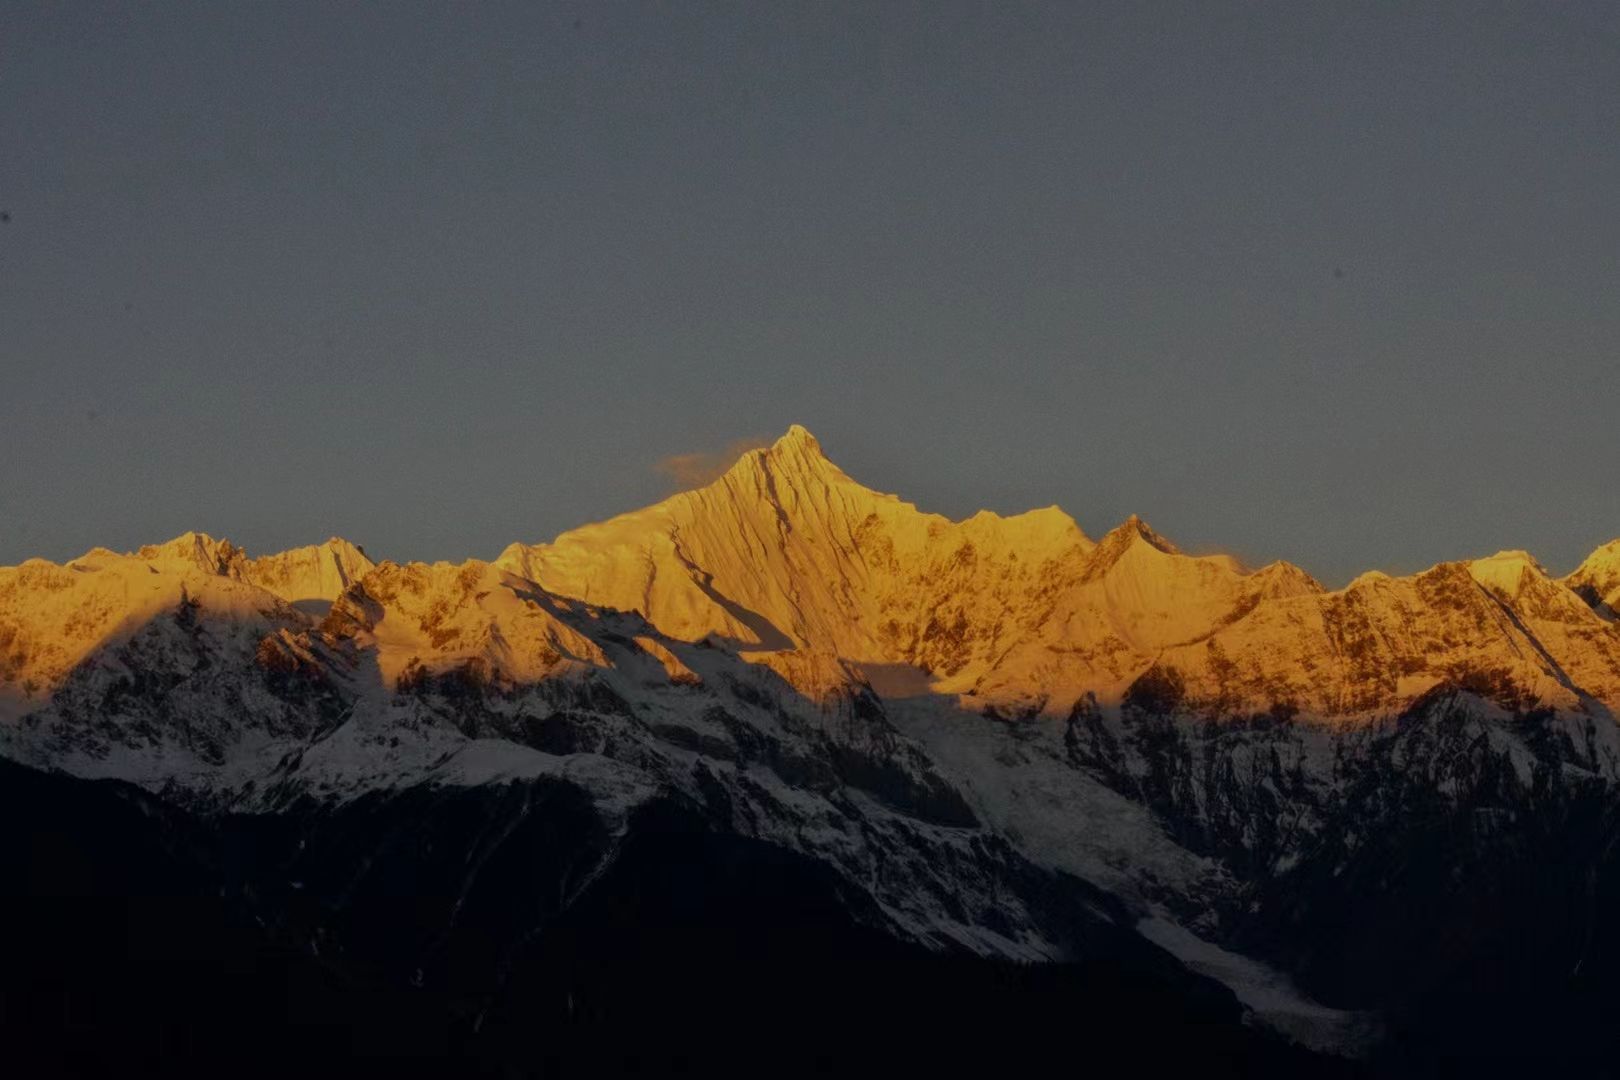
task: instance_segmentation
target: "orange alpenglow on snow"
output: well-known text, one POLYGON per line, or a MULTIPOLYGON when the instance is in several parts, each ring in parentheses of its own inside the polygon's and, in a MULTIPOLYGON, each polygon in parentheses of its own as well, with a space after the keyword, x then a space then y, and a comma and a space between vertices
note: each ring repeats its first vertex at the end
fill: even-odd
POLYGON ((796 425, 770 447, 746 452, 716 480, 638 511, 566 532, 547 544, 512 544, 493 563, 378 565, 344 539, 254 559, 227 542, 194 533, 126 555, 97 549, 61 567, 37 559, 0 571, 0 710, 15 715, 44 700, 72 668, 183 599, 203 617, 293 656, 317 639, 374 656, 379 677, 388 682, 474 663, 487 677, 530 682, 616 662, 575 623, 584 612, 632 615, 650 678, 699 682, 673 646, 701 642, 761 663, 816 694, 839 680, 899 695, 925 694, 1037 712, 1066 713, 1084 698, 1116 703, 1150 672, 1188 711, 1222 715, 1274 711, 1324 720, 1390 715, 1437 685, 1467 685, 1520 705, 1569 710, 1620 709, 1620 541, 1607 544, 1561 581, 1522 551, 1442 564, 1408 578, 1369 573, 1332 592, 1287 562, 1249 570, 1227 556, 1187 556, 1135 516, 1094 542, 1056 506, 1007 517, 985 512, 955 522, 859 484, 827 458, 813 435, 796 425))

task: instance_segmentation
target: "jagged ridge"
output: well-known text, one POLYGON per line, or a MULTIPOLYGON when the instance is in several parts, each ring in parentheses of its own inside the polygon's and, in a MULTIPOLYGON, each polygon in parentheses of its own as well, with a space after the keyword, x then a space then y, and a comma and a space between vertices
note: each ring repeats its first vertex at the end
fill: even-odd
POLYGON ((1254 1009, 1299 1037, 1335 1045, 1357 1021, 1312 1003, 1248 959, 1211 950, 1195 933, 1286 959, 1293 942, 1256 938, 1254 901, 1299 874, 1333 875, 1383 857, 1346 808, 1376 809, 1386 838, 1406 828, 1411 807, 1448 834, 1503 812, 1531 822, 1549 806, 1610 805, 1620 751, 1611 709, 1620 691, 1613 604, 1617 543, 1559 582, 1523 551, 1442 565, 1404 579, 1373 573, 1331 592, 1286 562, 1249 571, 1227 556, 1189 556, 1134 517, 1094 543, 1057 508, 954 522, 856 484, 797 427, 771 448, 749 453, 716 483, 538 546, 513 545, 495 563, 377 564, 343 540, 253 560, 231 543, 192 533, 124 556, 99 548, 61 567, 38 560, 0 570, 0 753, 80 776, 124 778, 209 812, 349 805, 384 792, 544 785, 578 793, 611 842, 645 807, 672 799, 716 828, 816 859, 868 902, 884 931, 933 946, 1026 959, 1077 955, 1070 912, 1052 908, 1053 873, 1101 890, 1110 921, 1139 919, 1164 946, 1222 973, 1254 1009))

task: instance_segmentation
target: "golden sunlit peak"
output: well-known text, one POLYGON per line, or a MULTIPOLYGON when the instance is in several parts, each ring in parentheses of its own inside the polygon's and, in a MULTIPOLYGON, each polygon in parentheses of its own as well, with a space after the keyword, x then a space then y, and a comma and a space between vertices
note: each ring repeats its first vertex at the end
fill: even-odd
POLYGON ((775 442, 771 449, 777 452, 788 452, 824 456, 819 440, 806 428, 798 424, 792 424, 784 435, 775 442))
POLYGON ((1179 550, 1174 544, 1157 532, 1144 520, 1139 515, 1132 513, 1111 535, 1126 541, 1141 540, 1153 547, 1168 554, 1179 554, 1179 550))
POLYGON ((843 474, 826 456, 818 440, 803 426, 794 424, 770 446, 748 451, 739 457, 728 472, 735 478, 751 477, 764 471, 778 473, 789 483, 806 483, 823 484, 843 474))
POLYGON ((1612 567, 1620 568, 1620 539, 1614 539, 1596 549, 1582 563, 1582 568, 1612 567))
POLYGON ((1520 549, 1503 549, 1485 559, 1474 560, 1475 563, 1495 562, 1500 563, 1520 563, 1528 565, 1539 571, 1544 573, 1545 569, 1537 559, 1527 551, 1520 549))
POLYGON ((803 425, 796 423, 792 423, 778 442, 789 440, 807 440, 813 444, 817 442, 813 434, 803 425))

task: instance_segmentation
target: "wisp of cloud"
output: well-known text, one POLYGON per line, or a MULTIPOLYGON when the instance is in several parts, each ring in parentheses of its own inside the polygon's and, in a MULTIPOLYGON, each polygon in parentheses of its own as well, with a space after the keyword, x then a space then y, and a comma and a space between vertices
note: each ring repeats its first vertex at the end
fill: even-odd
POLYGON ((672 493, 700 487, 720 477, 743 453, 768 446, 771 440, 758 435, 733 440, 720 451, 700 451, 666 456, 654 464, 654 469, 668 479, 672 493))

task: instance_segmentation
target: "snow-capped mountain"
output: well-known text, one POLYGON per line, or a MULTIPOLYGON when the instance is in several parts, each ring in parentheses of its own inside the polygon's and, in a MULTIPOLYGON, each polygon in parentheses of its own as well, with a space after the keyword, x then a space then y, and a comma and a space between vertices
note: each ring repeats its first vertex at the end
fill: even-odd
POLYGON ((322 544, 303 547, 247 561, 241 572, 244 578, 310 614, 323 614, 340 595, 374 568, 375 564, 359 546, 334 536, 322 544))
POLYGON ((1511 976, 1546 1002, 1565 1000, 1570 965, 1590 973, 1613 948, 1595 913, 1620 882, 1610 851, 1620 813, 1620 540, 1559 581, 1523 551, 1449 563, 1403 579, 1371 572, 1331 592, 1286 562, 1251 570, 1224 556, 1189 556, 1134 516, 1095 542, 1058 508, 953 522, 857 484, 799 427, 706 486, 539 545, 513 544, 492 563, 377 564, 344 539, 259 558, 199 533, 123 555, 99 548, 61 566, 37 560, 0 570, 0 753, 29 769, 133 785, 214 836, 273 835, 244 866, 212 849, 202 863, 249 917, 312 955, 346 957, 382 984, 472 993, 481 1025, 520 954, 547 927, 594 909, 620 867, 644 865, 648 835, 704 836, 702 859, 789 860, 852 928, 931 953, 1144 973, 1182 1001, 1211 993, 1265 1029, 1321 1052, 1376 1055, 1452 1046, 1426 1018, 1464 987, 1494 1009, 1517 997, 1479 990, 1511 976), (489 866, 516 892, 480 925, 481 975, 456 968, 463 902, 377 937, 363 923, 383 910, 378 875, 409 873, 452 895, 479 896, 489 866), (410 819, 455 854, 442 864, 398 839, 410 819), (1480 954, 1510 940, 1536 943, 1535 955, 1513 953, 1479 982, 1480 954), (527 864, 536 807, 560 829, 527 864), (1558 851, 1528 889, 1527 860, 1549 844, 1558 851))
POLYGON ((512 545, 497 564, 562 595, 644 614, 654 624, 688 641, 712 636, 746 652, 828 652, 882 676, 883 669, 908 668, 930 692, 1061 715, 1084 693, 1115 705, 1150 668, 1173 674, 1197 710, 1239 714, 1282 710, 1321 720, 1390 714, 1438 686, 1469 680, 1548 707, 1620 706, 1620 628, 1601 603, 1620 583, 1620 545, 1609 545, 1561 584, 1522 551, 1443 565, 1406 579, 1368 573, 1343 590, 1325 591, 1303 570, 1281 561, 1251 572, 1227 556, 1189 557, 1134 516, 1095 544, 1056 507, 1005 519, 985 512, 957 524, 861 486, 828 461, 810 433, 796 427, 770 448, 748 453, 720 481, 538 546, 512 545))
POLYGON ((1620 540, 1614 540, 1594 551, 1573 573, 1563 580, 1563 584, 1575 591, 1592 606, 1599 609, 1612 618, 1620 611, 1620 540))

